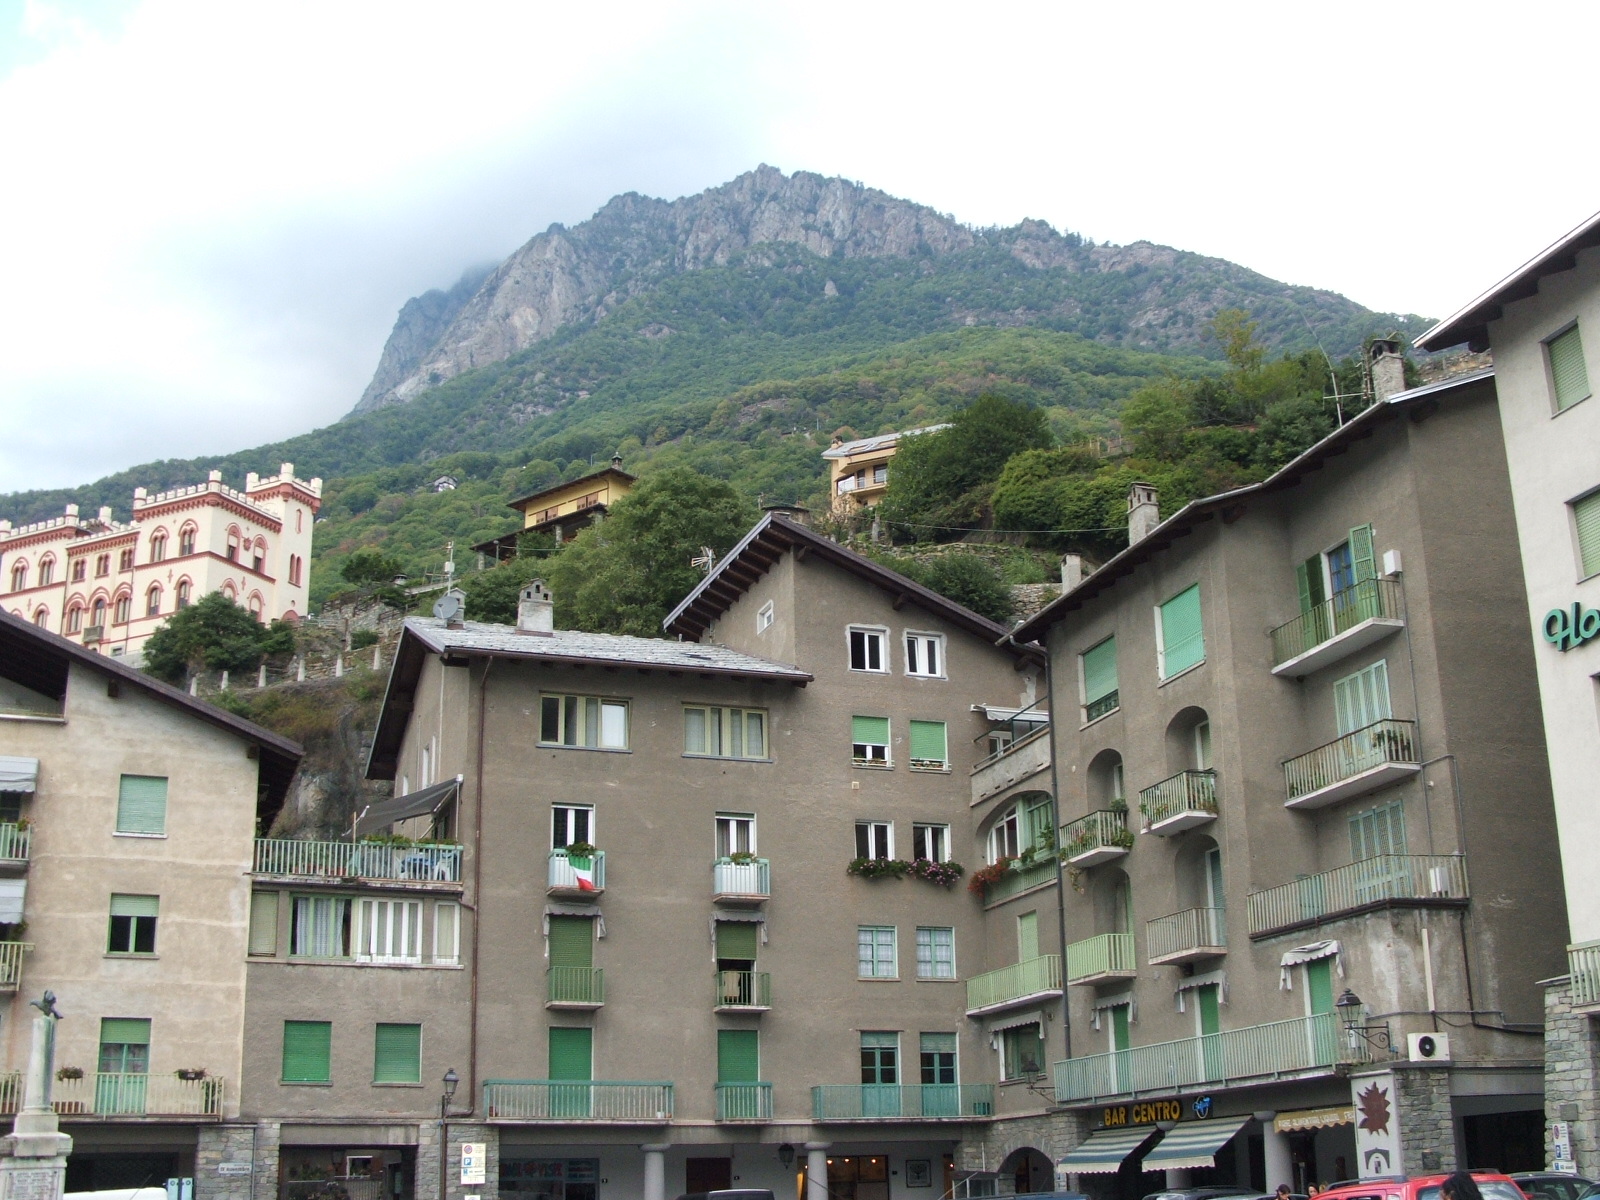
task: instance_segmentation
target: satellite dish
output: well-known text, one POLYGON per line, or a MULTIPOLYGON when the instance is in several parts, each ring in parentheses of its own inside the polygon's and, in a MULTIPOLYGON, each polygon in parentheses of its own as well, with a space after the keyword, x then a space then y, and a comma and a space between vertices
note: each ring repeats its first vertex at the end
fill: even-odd
POLYGON ((434 617, 448 623, 461 619, 464 611, 463 597, 457 592, 452 590, 447 592, 436 601, 432 610, 434 617))

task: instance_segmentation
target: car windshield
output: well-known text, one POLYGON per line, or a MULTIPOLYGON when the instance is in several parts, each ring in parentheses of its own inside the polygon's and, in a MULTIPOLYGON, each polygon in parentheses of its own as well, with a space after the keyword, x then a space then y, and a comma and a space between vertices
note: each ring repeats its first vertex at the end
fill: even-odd
MULTIPOLYGON (((1522 1192, 1513 1184, 1501 1181, 1488 1181, 1478 1180, 1477 1186, 1485 1200, 1526 1200, 1522 1192)), ((1418 1189, 1416 1196, 1417 1200, 1441 1200, 1441 1190, 1439 1186, 1431 1186, 1418 1189)))

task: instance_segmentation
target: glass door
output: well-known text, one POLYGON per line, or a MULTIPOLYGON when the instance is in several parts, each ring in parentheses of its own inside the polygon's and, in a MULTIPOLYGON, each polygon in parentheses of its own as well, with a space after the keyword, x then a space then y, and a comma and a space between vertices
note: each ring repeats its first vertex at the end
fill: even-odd
POLYGON ((864 1032, 860 1034, 861 1042, 860 1050, 862 1093, 862 1116, 867 1117, 897 1117, 901 1112, 898 1070, 898 1034, 891 1032, 864 1032))

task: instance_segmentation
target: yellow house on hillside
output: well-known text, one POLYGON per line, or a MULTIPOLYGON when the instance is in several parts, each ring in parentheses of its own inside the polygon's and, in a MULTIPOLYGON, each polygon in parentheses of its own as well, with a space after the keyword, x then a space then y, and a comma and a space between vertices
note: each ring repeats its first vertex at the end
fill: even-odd
POLYGON ((515 557, 518 539, 525 533, 536 530, 552 533, 558 543, 564 542, 605 514, 609 506, 629 491, 636 480, 634 476, 621 470, 622 458, 612 457, 610 465, 597 472, 509 501, 508 506, 521 512, 525 521, 521 529, 472 547, 477 552, 492 555, 497 562, 515 557))
POLYGON ((917 434, 935 432, 949 427, 945 423, 846 442, 836 439, 823 456, 830 464, 830 491, 835 516, 846 516, 882 501, 888 482, 888 463, 897 451, 899 439, 917 434))

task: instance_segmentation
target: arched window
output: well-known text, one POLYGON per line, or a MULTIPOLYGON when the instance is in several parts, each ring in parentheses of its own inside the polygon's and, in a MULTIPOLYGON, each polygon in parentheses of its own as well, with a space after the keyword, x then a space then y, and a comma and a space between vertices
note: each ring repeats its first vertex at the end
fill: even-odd
POLYGON ((240 547, 241 539, 239 531, 236 527, 230 527, 227 533, 226 548, 226 556, 229 561, 236 562, 240 561, 240 547))
POLYGON ((128 593, 123 593, 116 598, 113 608, 113 623, 120 625, 127 624, 131 616, 132 595, 128 593))
POLYGON ((41 606, 34 613, 33 619, 36 626, 43 628, 48 628, 49 613, 47 607, 41 606))
POLYGON ((39 563, 38 586, 47 586, 53 583, 55 561, 53 557, 47 556, 39 563))
POLYGON ((148 589, 146 615, 151 617, 159 615, 161 608, 162 590, 159 584, 152 586, 148 589))
POLYGON ((994 822, 990 829, 987 844, 988 860, 991 864, 1026 855, 1047 858, 1054 848, 1054 833, 1051 814, 1053 805, 1046 793, 1030 793, 1021 797, 994 822))
POLYGON ((252 561, 252 569, 258 573, 264 572, 267 550, 267 545, 263 538, 258 537, 254 542, 252 561))
POLYGON ((185 609, 191 604, 191 585, 189 580, 185 579, 178 582, 176 590, 176 609, 180 610, 185 609))
POLYGON ((165 560, 167 549, 167 535, 164 530, 160 530, 152 535, 150 542, 150 562, 155 563, 165 560))
POLYGON ((303 533, 303 511, 297 508, 295 512, 296 533, 303 533))
POLYGON ((72 582, 77 583, 83 582, 86 578, 87 566, 87 560, 81 557, 73 561, 71 569, 71 578, 72 582))
POLYGON ((97 556, 96 561, 95 574, 97 578, 107 577, 110 573, 110 554, 102 554, 97 556))
POLYGON ((179 539, 179 555, 186 556, 194 554, 197 534, 197 527, 190 523, 180 530, 179 539))
POLYGON ((252 593, 249 599, 248 605, 248 609, 254 619, 258 622, 263 622, 264 606, 262 598, 259 593, 252 593))
POLYGON ((134 564, 134 551, 131 547, 120 551, 118 572, 125 572, 131 570, 134 564))
POLYGON ((301 581, 301 558, 297 555, 290 555, 288 567, 288 581, 291 586, 298 587, 301 581))
POLYGON ((97 598, 93 604, 91 625, 98 628, 104 628, 107 606, 104 598, 97 598))
POLYGON ((20 561, 13 566, 11 574, 11 591, 19 591, 25 589, 27 585, 28 565, 25 561, 20 561))
POLYGON ((83 627, 83 609, 81 604, 74 604, 69 610, 67 616, 67 633, 76 634, 81 632, 83 627))
POLYGON ((224 583, 221 589, 221 593, 231 602, 237 603, 237 595, 231 581, 224 583))

